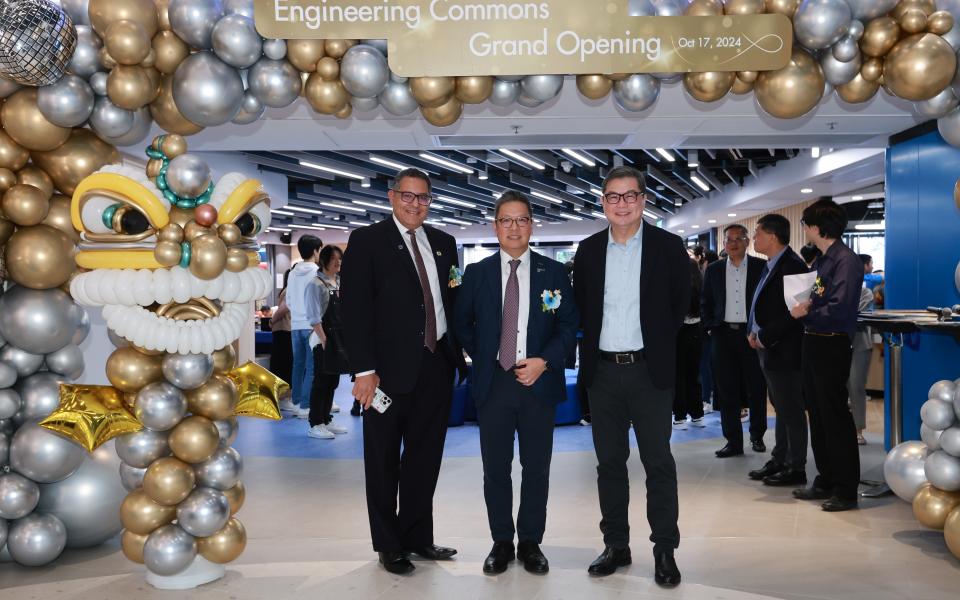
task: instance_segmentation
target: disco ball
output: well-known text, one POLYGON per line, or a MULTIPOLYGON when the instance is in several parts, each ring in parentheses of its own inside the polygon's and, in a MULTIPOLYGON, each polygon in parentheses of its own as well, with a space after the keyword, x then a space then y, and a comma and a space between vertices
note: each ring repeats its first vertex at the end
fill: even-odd
POLYGON ((40 86, 53 84, 61 78, 76 46, 77 37, 73 22, 60 6, 49 0, 0 0, 0 75, 25 85, 40 86))

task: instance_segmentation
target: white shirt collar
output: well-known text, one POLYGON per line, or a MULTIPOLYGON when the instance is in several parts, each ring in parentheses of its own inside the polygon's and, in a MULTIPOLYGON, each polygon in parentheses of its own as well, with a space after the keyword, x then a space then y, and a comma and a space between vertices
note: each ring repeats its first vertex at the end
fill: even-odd
MULTIPOLYGON (((391 214, 391 217, 399 230, 404 240, 408 234, 408 230, 397 218, 394 214, 391 214)), ((414 230, 415 234, 419 235, 423 231, 423 227, 422 225, 414 230)))
MULTIPOLYGON (((642 221, 638 230, 627 242, 624 246, 630 246, 634 241, 638 242, 642 242, 642 236, 644 227, 644 223, 642 221)), ((614 239, 612 235, 612 227, 608 226, 608 245, 617 245, 617 243, 614 239)))
MULTIPOLYGON (((525 251, 519 258, 520 262, 521 260, 520 266, 529 265, 531 252, 529 246, 525 251)), ((499 252, 501 261, 501 265, 509 265, 509 261, 514 260, 508 253, 501 249, 499 252)))

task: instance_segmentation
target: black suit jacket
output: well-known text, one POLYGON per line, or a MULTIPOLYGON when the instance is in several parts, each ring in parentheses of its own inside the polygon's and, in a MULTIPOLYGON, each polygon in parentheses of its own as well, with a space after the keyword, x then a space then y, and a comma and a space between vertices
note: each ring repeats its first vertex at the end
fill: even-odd
MULTIPOLYGON (((379 223, 358 229, 351 233, 341 269, 341 294, 343 329, 352 373, 375 370, 380 378, 380 386, 387 395, 409 393, 414 389, 419 374, 424 343, 425 312, 422 289, 413 259, 392 217, 388 217, 379 223)), ((448 332, 438 350, 447 353, 452 364, 465 371, 463 356, 452 335, 453 311, 455 289, 448 287, 450 268, 458 265, 456 242, 452 236, 429 226, 424 226, 436 264, 448 332)))
MULTIPOLYGON (((677 335, 689 307, 690 281, 688 264, 689 258, 681 240, 678 236, 643 222, 641 273, 638 283, 640 287, 640 321, 651 379, 658 389, 671 389, 675 383, 676 347, 677 335)), ((599 359, 599 341, 603 318, 603 305, 605 282, 606 254, 610 229, 605 229, 581 241, 576 254, 574 270, 574 293, 581 316, 582 340, 580 362, 580 376, 584 385, 591 385, 599 359)))
MULTIPOLYGON (((701 299, 701 321, 704 328, 709 331, 721 326, 725 320, 726 292, 726 269, 728 258, 711 263, 706 269, 701 299)), ((745 314, 749 313, 750 306, 754 293, 759 282, 765 261, 759 258, 748 255, 747 282, 745 298, 745 314)))
POLYGON ((759 336, 761 344, 765 347, 764 368, 772 371, 799 370, 803 328, 802 322, 791 316, 784 300, 784 276, 806 273, 808 270, 802 258, 788 246, 776 264, 759 293, 754 311, 754 320, 760 329, 759 336))

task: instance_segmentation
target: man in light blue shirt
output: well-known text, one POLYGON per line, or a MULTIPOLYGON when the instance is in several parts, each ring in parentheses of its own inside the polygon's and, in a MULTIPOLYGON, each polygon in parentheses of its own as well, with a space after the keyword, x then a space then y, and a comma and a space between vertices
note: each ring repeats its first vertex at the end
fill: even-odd
POLYGON ((643 349, 644 345, 640 322, 637 317, 640 313, 640 293, 639 278, 641 267, 643 227, 641 227, 623 244, 615 241, 612 231, 608 233, 609 239, 606 252, 607 258, 604 283, 603 319, 599 342, 601 351, 610 352, 628 352, 643 349))

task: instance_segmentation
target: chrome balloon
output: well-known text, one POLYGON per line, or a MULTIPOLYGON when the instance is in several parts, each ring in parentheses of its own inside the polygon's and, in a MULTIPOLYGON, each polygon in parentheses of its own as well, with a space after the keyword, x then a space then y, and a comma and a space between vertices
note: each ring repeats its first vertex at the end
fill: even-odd
POLYGON ((378 97, 380 105, 389 113, 398 116, 402 116, 410 114, 417 110, 420 106, 410 91, 407 83, 398 83, 391 80, 385 87, 378 97))
POLYGON ((84 361, 82 352, 78 346, 70 344, 53 353, 46 355, 45 362, 47 369, 66 378, 71 380, 79 378, 84 369, 84 361))
MULTIPOLYGON (((231 120, 239 112, 243 97, 244 90, 241 78, 237 70, 222 61, 211 52, 204 51, 192 54, 179 65, 173 76, 173 96, 177 109, 190 121, 205 128, 223 124, 231 120)), ((177 0, 171 0, 171 4, 177 0)))
POLYGON ((117 106, 106 96, 99 96, 96 100, 94 108, 89 121, 91 126, 99 136, 110 138, 122 136, 130 132, 134 124, 134 112, 117 106))
POLYGON ((89 25, 78 25, 76 29, 77 35, 77 44, 74 52, 67 66, 68 72, 83 78, 88 78, 101 69, 99 58, 99 52, 103 45, 102 41, 89 25))
POLYGON ((7 541, 7 547, 13 560, 24 566, 41 566, 53 561, 61 554, 66 545, 67 533, 64 525, 55 515, 35 513, 10 523, 7 541))
MULTIPOLYGON (((17 378, 17 370, 12 366, 4 362, 0 362, 0 388, 8 388, 16 382, 17 378)), ((7 417, 0 416, 0 420, 7 417)), ((0 415, 4 412, 0 409, 0 415)))
POLYGON ((866 21, 879 17, 888 13, 896 6, 898 0, 845 0, 852 10, 854 19, 866 21))
POLYGON ((944 431, 943 431, 939 439, 939 443, 943 451, 954 457, 960 457, 960 427, 953 427, 944 431))
POLYGON ((628 2, 627 15, 632 17, 643 16, 656 16, 657 12, 651 0, 629 0, 628 2))
POLYGON ((826 81, 832 85, 842 85, 850 82, 858 75, 862 64, 862 59, 859 53, 851 61, 843 62, 837 59, 832 52, 823 52, 820 58, 820 62, 826 81))
POLYGON ((286 41, 282 39, 267 39, 269 40, 264 40, 262 45, 263 53, 267 58, 274 60, 280 60, 285 58, 287 50, 286 45, 286 41))
POLYGON ((169 524, 160 527, 150 534, 143 548, 144 563, 149 571, 158 575, 170 576, 179 573, 188 567, 197 555, 197 545, 194 537, 189 534, 177 525, 169 524))
POLYGON ((927 480, 936 487, 942 490, 951 492, 960 490, 960 458, 952 456, 943 450, 932 452, 926 459, 924 469, 927 480))
MULTIPOLYGON (((22 403, 19 395, 15 389, 4 388, 6 389, 0 389, 0 419, 7 419, 11 418, 20 410, 22 403)), ((3 363, 2 367, 6 369, 11 368, 3 363)))
POLYGON ((643 111, 653 105, 659 96, 660 88, 660 80, 648 74, 633 74, 625 79, 615 82, 613 88, 613 96, 616 104, 625 110, 633 112, 643 111))
POLYGON ((233 123, 243 125, 249 124, 255 122, 262 116, 265 111, 265 106, 248 90, 245 94, 240 110, 232 120, 233 123))
POLYGON ((207 460, 194 466, 198 486, 208 487, 223 491, 234 487, 239 480, 242 473, 242 459, 240 455, 233 447, 221 447, 207 460))
MULTIPOLYGON (((960 109, 956 109, 949 114, 938 119, 937 124, 938 130, 940 134, 946 142, 955 147, 960 147, 960 109)), ((957 289, 960 290, 960 263, 958 263, 958 267, 955 273, 955 281, 957 289)), ((957 85, 955 82, 953 89, 957 91, 957 85)))
POLYGON ((242 15, 250 19, 254 19, 254 4, 253 0, 223 0, 223 13, 227 15, 237 14, 238 15, 242 15))
POLYGON ((921 487, 928 481, 924 471, 924 464, 928 454, 928 448, 923 442, 915 441, 901 443, 890 450, 885 458, 883 470, 885 482, 898 497, 908 502, 912 502, 914 497, 921 487))
POLYGON ((544 102, 525 94, 521 88, 521 92, 517 99, 517 104, 527 108, 534 108, 540 106, 544 102))
POLYGON ((32 354, 25 351, 12 345, 8 345, 0 349, 0 360, 10 366, 14 367, 21 378, 32 374, 38 370, 42 365, 44 360, 43 355, 32 354))
POLYGON ((21 399, 21 408, 14 417, 15 423, 22 423, 26 421, 43 418, 47 416, 59 406, 59 386, 64 380, 62 376, 55 373, 45 372, 39 372, 18 381, 15 388, 21 399))
POLYGON ((197 155, 187 153, 175 157, 169 163, 166 175, 167 182, 171 190, 176 194, 183 197, 194 198, 206 191, 212 181, 212 173, 208 164, 197 155))
POLYGON ((380 51, 382 55, 386 57, 388 54, 388 41, 384 39, 361 39, 361 44, 369 45, 375 48, 380 51))
POLYGON ((92 89, 97 96, 107 96, 107 86, 108 74, 105 72, 99 71, 90 76, 89 83, 92 89))
POLYGON ((930 398, 921 406, 920 415, 923 423, 935 430, 944 430, 952 426, 956 421, 956 416, 951 403, 938 398, 930 398))
POLYGON ((31 513, 36 507, 40 498, 40 490, 36 483, 18 473, 9 472, 0 474, 0 519, 19 519, 31 513))
POLYGON ((207 381, 213 373, 214 364, 212 355, 200 354, 166 354, 162 362, 162 372, 168 382, 183 390, 191 390, 197 388, 207 381))
POLYGON ((11 440, 9 461, 12 469, 38 483, 50 483, 59 481, 71 475, 81 465, 86 453, 81 446, 42 427, 36 422, 32 421, 22 424, 11 440))
POLYGON ((90 21, 88 11, 89 0, 60 0, 60 5, 69 16, 75 25, 80 26, 90 26, 90 21))
POLYGON ((859 56, 859 48, 856 40, 849 35, 845 35, 831 47, 831 53, 837 61, 848 62, 853 60, 859 56))
POLYGON ((115 137, 104 137, 103 140, 115 146, 122 147, 136 145, 140 144, 149 134, 152 123, 152 119, 148 107, 144 107, 133 111, 133 124, 130 130, 124 135, 115 137))
POLYGON ((80 77, 69 74, 60 79, 57 83, 39 88, 37 94, 37 104, 40 111, 47 120, 56 125, 63 127, 76 127, 83 124, 93 112, 95 96, 89 84, 80 77))
POLYGON ((221 0, 170 0, 168 10, 169 21, 172 29, 179 37, 192 47, 206 51, 212 47, 212 34, 214 27, 223 13, 223 5, 221 0))
POLYGON ((213 50, 219 58, 229 65, 241 69, 250 67, 260 58, 262 51, 262 39, 256 30, 252 19, 240 14, 228 14, 220 19, 213 28, 211 36, 213 50))
POLYGON ((500 78, 496 78, 493 84, 493 88, 489 100, 493 105, 506 107, 514 104, 520 96, 521 90, 519 81, 508 81, 500 78))
POLYGON ((927 445, 929 451, 932 452, 940 449, 940 441, 943 431, 931 429, 930 427, 925 424, 921 424, 920 431, 921 440, 927 445))
POLYGON ((116 438, 116 452, 121 460, 130 467, 145 469, 156 459, 170 455, 171 451, 168 444, 168 432, 162 432, 146 429, 139 432, 122 435, 116 438))
POLYGON ((177 505, 177 522, 186 532, 196 537, 209 537, 221 529, 226 523, 230 516, 230 507, 227 498, 221 491, 206 487, 198 487, 191 492, 189 496, 177 505))
POLYGON ((852 18, 851 9, 846 0, 802 0, 794 15, 794 28, 796 41, 807 48, 812 50, 826 48, 832 45, 842 38, 848 31, 852 18))
POLYGON ((370 45, 360 44, 350 48, 341 60, 340 69, 340 78, 347 91, 353 96, 363 98, 374 98, 382 91, 388 82, 390 73, 386 59, 380 51, 370 45))
POLYGON ((146 428, 155 431, 167 431, 176 426, 183 418, 187 410, 187 400, 181 391, 169 383, 161 382, 156 382, 144 386, 137 394, 134 410, 137 418, 146 428))
POLYGON ((300 74, 296 68, 286 60, 274 60, 267 58, 262 58, 253 65, 248 74, 249 88, 248 93, 252 94, 262 105, 277 108, 285 107, 296 101, 301 91, 301 81, 300 74))
POLYGON ((960 103, 954 92, 952 87, 947 87, 931 99, 914 103, 915 112, 920 115, 932 119, 937 119, 948 114, 958 107, 960 103))
POLYGON ((220 446, 229 446, 233 444, 239 432, 239 426, 236 417, 231 417, 227 419, 214 421, 214 425, 217 427, 220 437, 220 446))
POLYGON ((7 342, 32 354, 46 354, 54 352, 67 345, 75 333, 77 326, 74 305, 69 295, 59 289, 35 290, 20 286, 13 286, 0 297, 0 333, 7 342))
POLYGON ((89 314, 84 308, 76 304, 75 305, 75 320, 77 328, 71 340, 71 344, 78 345, 78 346, 85 340, 89 333, 91 326, 91 322, 89 314))
POLYGON ((349 101, 355 111, 368 112, 375 110, 379 107, 379 101, 377 97, 369 98, 354 97, 349 101))
POLYGON ((128 491, 132 491, 138 487, 142 486, 144 477, 147 469, 133 467, 120 461, 119 469, 120 481, 123 487, 128 491))
POLYGON ((523 78, 521 82, 521 92, 534 100, 541 102, 545 102, 555 97, 560 91, 564 83, 564 79, 562 75, 530 75, 523 78))

